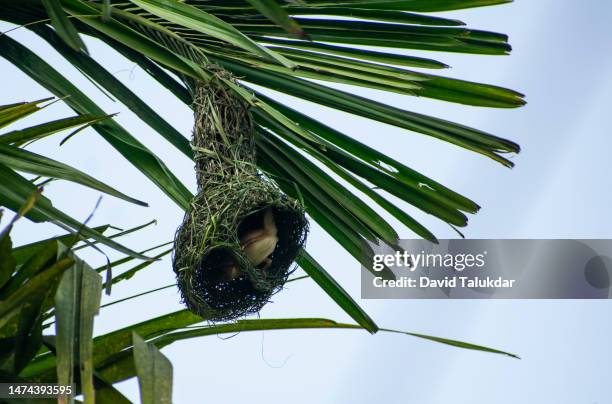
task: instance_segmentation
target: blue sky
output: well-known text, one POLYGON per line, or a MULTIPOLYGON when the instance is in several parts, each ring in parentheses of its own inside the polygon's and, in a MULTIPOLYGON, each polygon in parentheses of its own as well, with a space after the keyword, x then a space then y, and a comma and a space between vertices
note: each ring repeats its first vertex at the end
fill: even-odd
MULTIPOLYGON (((208 337, 173 345, 162 350, 174 363, 174 398, 176 403, 287 403, 463 403, 608 403, 610 389, 600 380, 611 373, 609 301, 442 301, 362 300, 361 304, 381 326, 464 340, 518 353, 523 360, 461 350, 394 334, 320 330, 243 333, 230 339, 208 337)), ((470 197, 484 207, 478 215, 471 217, 465 236, 472 238, 608 238, 612 235, 609 210, 612 203, 609 120, 612 89, 612 38, 608 30, 612 3, 603 0, 573 1, 519 0, 511 5, 447 13, 472 27, 508 33, 514 50, 510 57, 445 54, 436 53, 437 58, 454 67, 441 74, 506 86, 527 93, 528 106, 514 111, 467 107, 436 101, 338 86, 403 108, 452 120, 516 140, 524 149, 514 160, 518 166, 510 171, 482 157, 433 139, 268 92, 470 197)), ((133 249, 142 249, 170 240, 183 213, 95 133, 88 129, 60 148, 58 136, 34 144, 30 149, 78 167, 120 190, 150 203, 146 210, 106 196, 91 224, 112 224, 127 228, 157 218, 157 226, 122 240, 133 249)), ((195 189, 194 165, 121 105, 108 99, 43 43, 22 28, 9 34, 36 50, 94 98, 108 112, 119 112, 118 121, 161 157, 179 178, 195 189)), ((150 80, 147 75, 111 50, 88 40, 91 53, 186 136, 191 136, 191 111, 150 80)), ((349 318, 310 280, 291 283, 261 313, 261 317, 323 317, 350 322, 349 318)), ((98 334, 138 321, 181 308, 176 290, 170 289, 103 310, 95 322, 98 334)), ((309 238, 308 249, 354 297, 359 298, 359 265, 315 225, 309 238)), ((95 205, 98 193, 72 184, 56 182, 44 191, 59 208, 83 220, 95 205)), ((43 98, 49 94, 4 60, 0 60, 2 79, 1 104, 43 98)), ((174 281, 168 258, 114 290, 107 302, 174 281)), ((34 225, 22 220, 13 233, 16 244, 62 232, 51 225, 34 225)), ((420 213, 409 210, 440 237, 456 237, 448 226, 420 213)), ((68 107, 58 104, 35 116, 29 123, 70 115, 68 107)), ((135 380, 120 384, 120 389, 134 401, 139 396, 135 380)), ((82 255, 92 263, 103 262, 101 255, 91 252, 82 255)), ((401 237, 412 237, 410 231, 399 228, 401 237)), ((0 31, 11 27, 0 23, 0 31)))

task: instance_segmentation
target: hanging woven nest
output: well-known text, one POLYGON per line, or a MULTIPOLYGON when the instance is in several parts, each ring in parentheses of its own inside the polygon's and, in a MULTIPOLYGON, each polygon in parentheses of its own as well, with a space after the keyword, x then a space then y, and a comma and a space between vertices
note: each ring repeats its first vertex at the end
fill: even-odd
MULTIPOLYGON (((260 174, 255 165, 255 148, 251 115, 246 104, 216 78, 206 83, 196 83, 194 100, 195 124, 192 143, 195 155, 198 190, 176 234, 173 263, 183 300, 191 311, 210 321, 226 321, 258 312, 285 283, 295 260, 305 242, 308 226, 302 206, 281 192, 276 185, 260 174)), ((233 80, 226 72, 219 72, 218 76, 233 80)))

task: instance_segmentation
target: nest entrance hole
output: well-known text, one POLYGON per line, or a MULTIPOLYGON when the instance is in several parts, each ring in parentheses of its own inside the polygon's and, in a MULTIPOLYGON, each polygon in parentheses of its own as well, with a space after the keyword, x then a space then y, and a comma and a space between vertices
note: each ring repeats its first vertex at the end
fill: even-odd
MULTIPOLYGON (((266 257, 269 262, 263 261, 252 265, 254 270, 259 271, 264 279, 269 277, 274 278, 285 275, 284 273, 277 273, 278 269, 287 268, 286 264, 290 264, 295 258, 301 248, 302 234, 304 230, 304 224, 298 212, 278 206, 261 206, 245 216, 238 224, 236 234, 242 249, 245 244, 266 230, 272 231, 277 240, 271 252, 266 257), (266 225, 265 216, 270 212, 272 216, 273 229, 265 229, 266 225)), ((248 270, 240 264, 241 260, 234 248, 230 246, 221 246, 210 251, 201 261, 201 273, 211 274, 213 278, 220 282, 238 280, 248 278, 248 270), (229 275, 233 267, 236 267, 240 274, 229 275)))
POLYGON ((275 248, 269 257, 271 263, 265 271, 249 265, 244 259, 243 251, 236 251, 235 245, 220 246, 211 250, 206 256, 202 257, 199 270, 194 273, 193 286, 213 309, 219 311, 231 310, 244 313, 258 311, 269 298, 271 294, 278 290, 292 271, 290 267, 302 248, 308 231, 308 224, 302 212, 283 205, 269 205, 260 207, 245 216, 239 223, 236 230, 236 235, 238 239, 262 228, 264 224, 264 217, 266 210, 271 209, 274 219, 278 240, 275 248), (229 281, 226 276, 228 265, 233 265, 240 262, 244 263, 240 268, 240 274, 229 281))

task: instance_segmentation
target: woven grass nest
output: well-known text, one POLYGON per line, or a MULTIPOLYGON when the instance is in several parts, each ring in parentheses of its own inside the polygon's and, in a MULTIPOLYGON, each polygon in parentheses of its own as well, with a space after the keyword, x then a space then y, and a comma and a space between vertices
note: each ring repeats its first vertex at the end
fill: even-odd
MULTIPOLYGON (((255 148, 251 115, 246 104, 216 78, 206 82, 195 83, 193 102, 195 121, 192 143, 195 158, 198 189, 175 236, 173 266, 184 302, 191 311, 210 321, 227 321, 258 312, 268 302, 271 296, 282 288, 293 268, 294 261, 304 245, 308 229, 308 223, 301 205, 281 192, 275 184, 259 173, 255 165, 255 148)), ((224 79, 234 80, 228 73, 218 72, 224 79)))

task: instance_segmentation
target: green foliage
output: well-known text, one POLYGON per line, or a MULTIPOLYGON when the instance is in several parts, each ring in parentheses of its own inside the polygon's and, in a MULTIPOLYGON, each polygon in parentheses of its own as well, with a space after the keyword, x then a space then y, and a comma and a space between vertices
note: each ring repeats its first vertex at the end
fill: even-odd
POLYGON ((298 264, 341 308, 362 327, 371 333, 374 334, 380 329, 370 317, 353 299, 317 261, 305 251, 304 251, 298 259, 298 264))
MULTIPOLYGON (((73 235, 64 235, 30 244, 27 248, 33 254, 20 265, 15 265, 14 251, 19 254, 20 247, 11 248, 10 227, 3 231, 0 243, 0 262, 5 263, 3 273, 9 273, 9 279, 0 290, 0 300, 4 301, 0 308, 0 367, 2 380, 18 380, 28 382, 45 382, 76 383, 77 392, 85 394, 85 402, 90 402, 94 396, 99 400, 127 401, 111 384, 138 376, 140 385, 142 402, 168 402, 171 394, 172 367, 169 362, 158 350, 174 342, 207 336, 248 331, 294 329, 364 329, 374 333, 378 328, 332 277, 307 254, 300 257, 299 263, 307 272, 359 324, 347 324, 319 318, 303 318, 242 320, 220 324, 205 323, 205 319, 185 310, 170 313, 93 338, 93 321, 100 308, 102 285, 101 277, 59 240, 70 240, 73 235), (42 336, 43 329, 55 322, 55 336, 42 336), (76 378, 74 372, 80 372, 76 378)), ((465 349, 516 356, 506 352, 460 341, 389 329, 379 329, 385 332, 399 333, 465 349)))
MULTIPOLYGON (((139 169, 156 184, 173 200, 182 207, 186 207, 191 196, 190 192, 186 189, 163 163, 159 158, 139 142, 114 120, 105 120, 94 124, 92 127, 122 155, 139 169)), ((63 98, 65 103, 79 114, 103 116, 107 114, 75 86, 33 52, 7 36, 3 34, 0 38, 0 55, 6 58, 19 67, 33 79, 58 97, 63 98)))
POLYGON ((153 344, 145 342, 137 333, 133 332, 132 334, 134 350, 134 361, 140 389, 141 401, 144 404, 168 404, 172 403, 172 366, 169 360, 159 352, 159 351, 153 344))
MULTIPOLYGON (((419 236, 436 243, 436 236, 404 210, 406 204, 453 226, 467 226, 468 216, 480 210, 477 203, 344 133, 252 89, 255 84, 323 106, 435 138, 475 152, 508 167, 514 166, 507 156, 521 149, 512 141, 458 123, 401 109, 326 85, 336 83, 481 107, 514 108, 525 104, 521 93, 495 85, 470 82, 411 69, 442 69, 449 67, 433 52, 431 58, 395 53, 389 49, 506 55, 512 50, 505 35, 466 27, 464 22, 423 13, 508 3, 504 0, 321 0, 272 1, 230 0, 185 1, 137 0, 109 4, 87 0, 0 0, 0 19, 24 27, 39 36, 97 86, 130 108, 138 117, 189 159, 194 155, 188 139, 105 69, 103 61, 88 53, 81 36, 97 38, 131 60, 184 103, 191 106, 195 81, 209 81, 220 67, 241 78, 240 84, 227 79, 218 82, 248 105, 253 118, 259 169, 286 194, 302 202, 309 216, 360 262, 368 262, 368 251, 363 249, 364 240, 381 240, 393 246, 398 233, 377 211, 380 207, 419 236), (367 51, 361 45, 388 48, 367 51), (399 204, 389 202, 388 194, 399 198, 399 204)), ((92 323, 98 308, 102 285, 98 272, 107 271, 106 289, 145 269, 153 262, 144 255, 160 246, 137 253, 114 240, 129 231, 106 235, 109 225, 91 229, 55 207, 23 173, 74 182, 134 203, 144 204, 72 167, 26 150, 29 143, 70 129, 67 139, 90 127, 182 209, 186 210, 193 195, 174 175, 164 162, 44 59, 8 35, 0 35, 0 55, 74 110, 78 115, 0 134, 0 205, 36 222, 54 222, 70 233, 15 248, 10 238, 13 220, 0 235, 0 375, 6 380, 37 381, 77 380, 77 391, 85 393, 85 401, 129 402, 112 384, 138 375, 144 402, 167 402, 154 397, 170 397, 170 383, 157 384, 172 372, 158 349, 177 341, 225 333, 260 330, 316 328, 395 332, 461 348, 515 356, 505 352, 464 342, 380 328, 334 278, 305 251, 296 262, 357 324, 346 324, 318 318, 245 320, 212 325, 187 310, 171 313, 92 338, 92 323), (99 243, 112 247, 126 256, 92 271, 74 252, 99 243), (114 276, 110 271, 136 259, 144 260, 114 276), (43 338, 41 331, 56 323, 56 336, 43 338)), ((0 106, 0 130, 50 105, 49 99, 0 106)), ((155 255, 157 259, 173 251, 169 248, 155 255)))
POLYGON ((60 0, 42 0, 42 3, 45 8, 55 30, 64 42, 76 51, 82 51, 87 52, 86 47, 79 35, 76 29, 68 18, 62 7, 60 0))
POLYGON ((286 10, 274 0, 247 0, 248 2, 266 17, 276 24, 284 29, 288 33, 299 38, 305 39, 306 35, 301 27, 295 20, 291 18, 287 10, 286 10))
MULTIPOLYGON (((145 203, 124 194, 86 174, 67 165, 37 154, 25 150, 23 142, 27 139, 31 141, 78 125, 79 119, 59 123, 55 121, 0 135, 0 173, 2 180, 0 184, 0 205, 17 212, 38 189, 34 184, 15 171, 20 171, 56 179, 62 179, 74 182, 146 207, 145 203)), ((64 213, 53 207, 52 202, 44 196, 39 196, 36 203, 24 214, 30 219, 36 222, 42 222, 49 221, 54 222, 64 228, 77 231, 117 250, 144 259, 148 258, 117 243, 93 230, 64 213)), ((23 104, 0 106, 0 120, 6 125, 12 124, 29 115, 47 106, 39 106, 48 99, 23 104)), ((80 129, 107 117, 99 117, 93 118, 89 115, 84 122, 80 122, 80 129)))
POLYGON ((56 339, 57 374, 59 383, 63 385, 72 385, 75 379, 73 373, 75 366, 80 370, 79 380, 81 389, 85 396, 85 401, 94 396, 93 373, 93 328, 94 316, 98 314, 101 296, 102 282, 101 277, 90 267, 79 259, 71 269, 64 274, 59 284, 55 297, 56 339))

